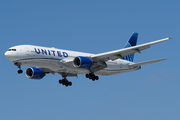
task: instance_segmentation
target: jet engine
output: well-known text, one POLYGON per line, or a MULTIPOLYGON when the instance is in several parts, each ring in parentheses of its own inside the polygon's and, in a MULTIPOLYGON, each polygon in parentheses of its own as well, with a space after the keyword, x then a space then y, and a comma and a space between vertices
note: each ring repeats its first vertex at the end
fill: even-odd
POLYGON ((26 72, 26 76, 31 79, 42 79, 45 75, 45 73, 42 69, 34 67, 30 67, 32 68, 27 68, 26 72))
POLYGON ((86 68, 87 69, 91 67, 92 65, 92 60, 90 58, 81 56, 77 56, 79 57, 75 57, 73 61, 74 66, 80 68, 86 68))

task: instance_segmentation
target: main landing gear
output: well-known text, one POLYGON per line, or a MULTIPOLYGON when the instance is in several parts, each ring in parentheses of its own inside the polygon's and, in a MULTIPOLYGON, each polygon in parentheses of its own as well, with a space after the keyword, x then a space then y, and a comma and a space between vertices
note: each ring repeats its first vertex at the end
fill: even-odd
POLYGON ((19 74, 23 73, 23 70, 21 68, 21 63, 14 63, 14 65, 15 65, 19 68, 18 73, 19 74))
POLYGON ((59 80, 59 83, 66 86, 66 87, 71 86, 72 86, 72 82, 70 82, 65 78, 61 80, 59 80))
POLYGON ((99 77, 92 73, 88 73, 90 74, 86 74, 86 78, 92 79, 93 81, 98 80, 99 80, 99 77))

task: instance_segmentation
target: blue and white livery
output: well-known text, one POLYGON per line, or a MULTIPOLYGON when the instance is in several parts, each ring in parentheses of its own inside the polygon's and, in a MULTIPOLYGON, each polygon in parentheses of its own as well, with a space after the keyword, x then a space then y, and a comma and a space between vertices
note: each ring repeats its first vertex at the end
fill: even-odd
POLYGON ((56 73, 60 74, 63 78, 62 80, 59 80, 59 83, 64 85, 67 86, 71 86, 72 82, 68 81, 66 77, 71 76, 76 76, 79 74, 85 74, 86 78, 92 79, 94 81, 99 79, 100 78, 96 75, 111 75, 123 73, 137 70, 141 69, 141 66, 144 65, 165 60, 167 59, 160 59, 148 61, 137 63, 133 63, 134 55, 137 51, 137 53, 141 53, 141 51, 146 49, 150 47, 152 45, 171 39, 171 37, 170 37, 152 42, 146 43, 147 44, 136 45, 137 43, 138 33, 133 33, 133 34, 128 41, 123 49, 107 52, 99 54, 94 54, 78 52, 60 49, 44 47, 31 45, 20 45, 9 48, 9 50, 5 52, 5 54, 6 58, 13 62, 19 69, 18 72, 19 74, 23 72, 21 69, 21 65, 32 66, 34 67, 29 67, 26 71, 26 76, 31 79, 42 79, 45 75, 49 73, 53 74, 56 73))

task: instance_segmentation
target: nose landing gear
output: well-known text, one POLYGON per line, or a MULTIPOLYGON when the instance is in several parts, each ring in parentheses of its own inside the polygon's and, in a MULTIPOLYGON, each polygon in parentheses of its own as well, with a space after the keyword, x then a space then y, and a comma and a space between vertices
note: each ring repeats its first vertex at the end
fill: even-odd
POLYGON ((23 70, 21 68, 21 63, 17 63, 19 62, 13 64, 15 65, 19 68, 18 73, 19 74, 23 73, 23 70))

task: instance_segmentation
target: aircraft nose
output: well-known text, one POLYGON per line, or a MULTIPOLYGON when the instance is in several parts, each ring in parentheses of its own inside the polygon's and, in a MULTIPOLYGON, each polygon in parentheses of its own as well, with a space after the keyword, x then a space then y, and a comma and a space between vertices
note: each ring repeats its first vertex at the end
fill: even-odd
POLYGON ((5 57, 11 61, 15 59, 16 57, 17 56, 10 51, 6 51, 4 55, 5 55, 5 57))
POLYGON ((9 57, 8 51, 6 51, 4 55, 7 57, 9 57))
POLYGON ((12 56, 10 53, 11 52, 6 51, 5 53, 5 57, 10 60, 12 56))

